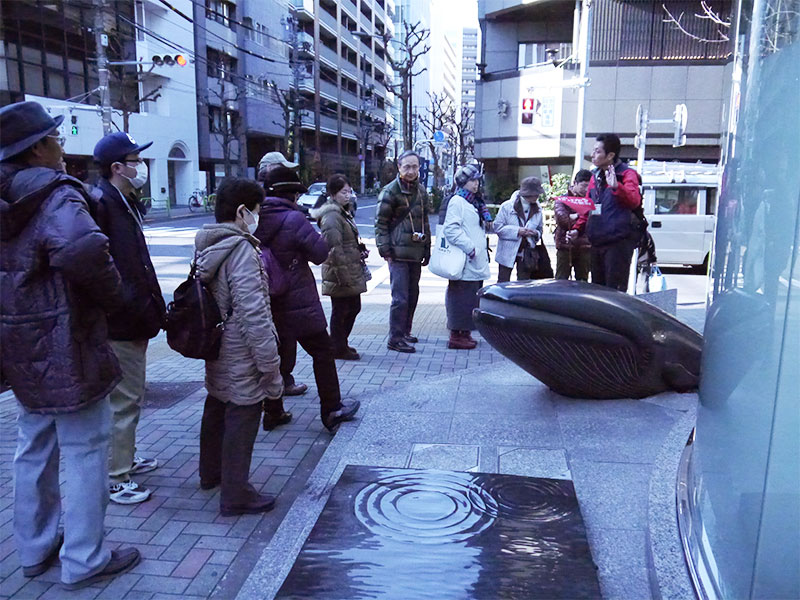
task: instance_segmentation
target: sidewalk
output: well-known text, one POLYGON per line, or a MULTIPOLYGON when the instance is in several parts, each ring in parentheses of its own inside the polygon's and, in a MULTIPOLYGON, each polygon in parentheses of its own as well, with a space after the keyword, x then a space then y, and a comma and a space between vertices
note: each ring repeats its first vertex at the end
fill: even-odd
MULTIPOLYGON (((161 468, 136 480, 155 490, 150 501, 136 506, 109 505, 106 519, 107 539, 110 546, 136 545, 145 558, 134 570, 104 585, 68 594, 58 587, 60 571, 57 566, 31 581, 22 577, 12 535, 12 464, 16 443, 16 403, 10 391, 0 397, 0 597, 29 598, 134 598, 143 600, 171 598, 235 598, 290 507, 306 488, 306 481, 332 440, 321 424, 310 359, 300 350, 295 376, 311 388, 306 396, 287 399, 286 406, 295 415, 292 424, 267 433, 260 430, 254 452, 251 481, 263 492, 278 494, 277 507, 271 514, 225 518, 218 516, 219 490, 200 491, 197 471, 199 429, 203 403, 203 362, 184 358, 164 348, 165 344, 156 338, 148 367, 148 394, 139 427, 138 449, 143 455, 158 457, 161 468)), ((381 299, 367 297, 350 341, 364 357, 358 362, 337 361, 342 394, 359 398, 402 384, 421 385, 427 378, 468 370, 485 371, 505 359, 483 341, 476 351, 448 351, 443 303, 419 305, 415 330, 420 339, 417 354, 399 354, 386 350, 388 307, 381 299)))
MULTIPOLYGON (((0 597, 149 599, 206 598, 268 598, 277 590, 345 464, 426 467, 573 478, 606 598, 647 598, 651 573, 660 581, 674 581, 671 594, 662 582, 663 597, 684 598, 681 582, 682 556, 674 534, 674 468, 694 420, 695 396, 666 395, 641 401, 583 402, 557 397, 482 341, 476 351, 447 351, 443 280, 425 272, 413 331, 420 339, 416 355, 386 351, 390 286, 385 272, 375 271, 374 289, 364 296, 351 341, 363 356, 360 362, 337 361, 342 393, 363 401, 359 417, 332 438, 321 426, 310 359, 300 350, 295 376, 311 388, 306 396, 286 399, 295 421, 272 432, 258 432, 250 479, 260 490, 279 495, 274 512, 225 519, 218 514, 218 490, 200 491, 197 471, 199 429, 203 403, 204 362, 183 358, 169 349, 162 335, 151 342, 148 354, 148 391, 139 428, 139 452, 159 459, 162 467, 138 480, 155 491, 151 500, 138 506, 109 505, 106 523, 109 546, 136 545, 146 558, 133 571, 106 584, 69 594, 60 590, 58 566, 32 581, 22 577, 12 535, 12 462, 16 444, 16 403, 10 391, 0 395, 0 597)), ((702 327, 704 308, 679 309, 679 318, 697 328, 702 327)))

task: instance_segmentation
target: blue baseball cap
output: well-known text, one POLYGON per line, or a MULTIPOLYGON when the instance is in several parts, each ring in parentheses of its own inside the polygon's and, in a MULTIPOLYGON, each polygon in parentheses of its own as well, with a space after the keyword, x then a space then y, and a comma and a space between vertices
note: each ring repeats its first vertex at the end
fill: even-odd
POLYGON ((102 165, 109 165, 115 162, 121 162, 128 155, 133 154, 137 154, 151 146, 153 142, 150 142, 140 145, 132 138, 130 134, 123 132, 117 132, 107 135, 100 140, 96 145, 93 152, 93 157, 96 162, 102 165))

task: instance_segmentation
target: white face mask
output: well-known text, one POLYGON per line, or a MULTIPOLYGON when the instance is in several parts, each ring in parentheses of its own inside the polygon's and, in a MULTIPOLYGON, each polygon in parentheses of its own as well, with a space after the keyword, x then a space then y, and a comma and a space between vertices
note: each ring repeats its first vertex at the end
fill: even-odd
POLYGON ((254 213, 245 207, 245 210, 250 214, 254 221, 253 223, 245 223, 249 233, 252 235, 254 234, 258 227, 259 221, 259 217, 260 217, 258 213, 254 213))
MULTIPOLYGON (((148 177, 148 169, 145 163, 138 163, 136 167, 135 166, 136 174, 134 177, 127 177, 126 175, 122 174, 131 184, 134 188, 139 189, 143 187, 147 181, 148 177)), ((128 166, 127 164, 124 166, 128 166)))

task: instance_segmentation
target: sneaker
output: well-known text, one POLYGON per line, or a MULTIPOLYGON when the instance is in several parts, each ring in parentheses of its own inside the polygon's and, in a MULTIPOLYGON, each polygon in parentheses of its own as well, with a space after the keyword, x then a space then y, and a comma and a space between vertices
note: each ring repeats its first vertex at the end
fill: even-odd
POLYGON ((307 384, 292 384, 284 387, 284 396, 297 396, 305 394, 308 388, 307 384))
POLYGON ((64 534, 60 531, 55 543, 49 554, 39 563, 29 566, 22 566, 23 576, 27 578, 35 577, 46 572, 53 563, 58 558, 59 552, 64 540, 64 534))
POLYGON ((388 349, 403 353, 415 353, 416 349, 401 338, 400 340, 390 341, 386 344, 388 349))
POLYGON ((327 428, 330 433, 335 433, 342 422, 353 420, 356 413, 360 407, 360 401, 350 401, 342 400, 340 407, 336 410, 328 413, 322 417, 323 425, 327 428))
POLYGON ((407 343, 414 344, 418 343, 419 341, 418 337, 415 336, 410 333, 409 333, 404 336, 404 339, 407 343))
POLYGON ((133 465, 128 474, 143 474, 157 469, 159 464, 157 459, 153 458, 146 458, 136 455, 134 458, 133 465))
POLYGON ((111 558, 105 567, 99 572, 92 576, 74 583, 62 583, 61 587, 66 590, 77 590, 114 577, 130 570, 140 562, 141 558, 139 551, 136 548, 130 547, 111 551, 111 558))
POLYGON ((152 491, 139 485, 133 481, 129 480, 127 481, 115 484, 110 487, 110 500, 116 503, 125 505, 132 504, 137 504, 145 501, 150 498, 152 491))

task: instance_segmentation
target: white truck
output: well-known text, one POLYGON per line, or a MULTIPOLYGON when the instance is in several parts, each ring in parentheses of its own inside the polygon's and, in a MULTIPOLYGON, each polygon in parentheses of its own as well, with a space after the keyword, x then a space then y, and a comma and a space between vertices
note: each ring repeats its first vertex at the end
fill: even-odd
POLYGON ((642 175, 644 212, 649 222, 649 230, 654 239, 659 263, 690 266, 704 273, 707 269, 715 230, 717 205, 722 169, 716 165, 652 161, 645 161, 642 175))

